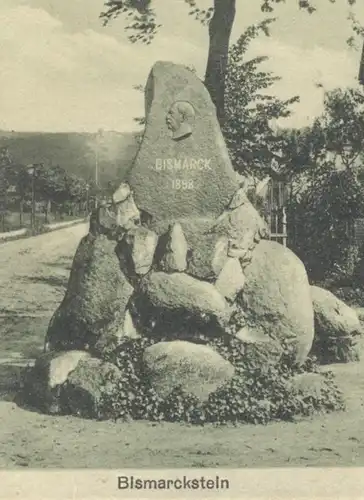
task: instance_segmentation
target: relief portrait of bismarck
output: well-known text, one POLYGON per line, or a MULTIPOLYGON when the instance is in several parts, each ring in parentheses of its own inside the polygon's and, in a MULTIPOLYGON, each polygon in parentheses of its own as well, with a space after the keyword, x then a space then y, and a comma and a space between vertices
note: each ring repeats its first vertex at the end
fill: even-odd
POLYGON ((167 114, 166 121, 168 127, 172 132, 172 138, 175 140, 179 140, 189 136, 192 134, 194 124, 195 120, 195 111, 193 106, 187 101, 177 101, 172 104, 167 114))

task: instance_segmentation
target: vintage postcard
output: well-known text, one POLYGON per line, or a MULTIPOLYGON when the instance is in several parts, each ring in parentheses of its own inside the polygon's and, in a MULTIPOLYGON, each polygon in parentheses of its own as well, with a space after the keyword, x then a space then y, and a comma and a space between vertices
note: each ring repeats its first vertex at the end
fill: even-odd
POLYGON ((0 498, 82 499, 117 498, 363 498, 364 446, 364 4, 356 0, 0 0, 0 498))

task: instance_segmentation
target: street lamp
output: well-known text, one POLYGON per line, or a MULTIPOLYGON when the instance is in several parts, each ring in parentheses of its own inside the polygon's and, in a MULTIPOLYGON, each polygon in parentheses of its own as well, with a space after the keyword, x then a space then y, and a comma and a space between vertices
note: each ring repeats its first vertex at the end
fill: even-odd
POLYGON ((27 166, 27 171, 31 178, 31 227, 34 231, 35 225, 35 185, 36 165, 34 164, 27 166))
POLYGON ((95 204, 95 208, 99 207, 98 206, 98 202, 99 178, 99 165, 100 147, 102 139, 103 139, 104 131, 101 127, 97 132, 95 138, 95 179, 96 191, 95 204))
POLYGON ((86 187, 86 216, 88 215, 89 211, 89 192, 90 186, 87 182, 86 187))
POLYGON ((38 164, 31 164, 27 166, 27 171, 29 175, 31 178, 31 193, 32 191, 31 200, 32 207, 31 218, 31 226, 33 230, 35 227, 36 201, 35 203, 35 180, 38 168, 42 168, 44 166, 43 162, 38 164))

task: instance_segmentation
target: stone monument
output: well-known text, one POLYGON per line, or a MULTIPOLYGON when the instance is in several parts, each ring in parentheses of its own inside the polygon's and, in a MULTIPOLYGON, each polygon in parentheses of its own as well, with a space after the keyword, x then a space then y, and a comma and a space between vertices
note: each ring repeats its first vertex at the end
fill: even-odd
POLYGON ((213 220, 222 212, 236 190, 238 185, 216 117, 216 112, 207 90, 194 73, 182 66, 164 62, 157 62, 153 67, 147 82, 145 96, 146 124, 143 139, 137 156, 127 176, 127 182, 131 185, 138 208, 152 216, 155 230, 161 234, 168 228, 168 224, 179 220, 184 231, 189 232, 192 224, 207 219, 213 220))
MULTIPOLYGON (((314 319, 310 287, 303 264, 289 249, 267 240, 268 231, 265 223, 250 202, 233 169, 218 123, 214 106, 203 83, 189 69, 167 62, 158 62, 152 68, 146 87, 146 127, 139 151, 125 179, 106 206, 100 207, 93 216, 89 235, 81 241, 75 257, 65 298, 52 318, 46 337, 47 357, 38 363, 45 378, 44 364, 51 366, 54 358, 66 372, 56 380, 62 380, 63 396, 72 396, 72 412, 77 404, 75 386, 87 392, 90 381, 82 381, 82 374, 98 373, 95 380, 101 380, 107 370, 115 372, 116 367, 105 366, 101 360, 104 350, 116 349, 123 338, 152 338, 156 343, 147 350, 143 359, 157 390, 164 397, 178 385, 194 388, 199 380, 199 397, 205 399, 213 389, 229 381, 235 369, 213 349, 213 340, 232 337, 241 343, 242 353, 246 347, 264 346, 271 362, 276 362, 286 342, 291 343, 297 363, 303 363, 311 348, 314 336, 314 319), (67 360, 73 350, 88 352, 89 357, 73 356, 68 364, 67 360), (77 358, 84 368, 75 373, 77 358)), ((55 384, 50 379, 43 385, 54 391, 55 384)))

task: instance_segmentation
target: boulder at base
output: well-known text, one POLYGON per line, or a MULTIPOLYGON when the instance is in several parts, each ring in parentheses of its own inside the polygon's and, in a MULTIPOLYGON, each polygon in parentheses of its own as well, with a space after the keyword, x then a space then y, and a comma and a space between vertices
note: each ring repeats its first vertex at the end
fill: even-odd
MULTIPOLYGON (((93 348, 99 337, 107 335, 109 325, 123 324, 126 306, 133 291, 133 289, 120 269, 119 260, 115 252, 115 242, 108 240, 106 236, 100 235, 95 237, 89 234, 82 239, 75 255, 65 296, 61 304, 54 314, 49 325, 46 337, 46 345, 49 350, 61 350, 93 348)), ((118 329, 113 327, 111 330, 112 334, 118 329)))
POLYGON ((44 353, 37 359, 28 379, 25 382, 26 398, 29 399, 29 403, 47 413, 61 413, 60 393, 60 389, 67 379, 70 373, 75 370, 81 360, 90 359, 90 354, 85 351, 76 351, 44 353))
POLYGON ((362 332, 362 328, 358 317, 355 311, 340 300, 333 293, 313 285, 311 289, 314 310, 315 326, 315 336, 312 353, 323 363, 353 361, 359 359, 359 353, 357 345, 357 341, 362 332))
POLYGON ((217 325, 225 326, 230 318, 231 312, 230 308, 226 300, 212 284, 198 280, 184 273, 173 273, 169 274, 162 272, 153 272, 142 281, 142 288, 146 301, 159 310, 168 314, 168 312, 185 313, 192 318, 199 319, 203 322, 215 321, 217 325))
POLYGON ((176 340, 171 342, 160 342, 149 347, 145 350, 143 358, 148 374, 151 383, 153 387, 162 398, 166 398, 174 389, 181 388, 182 390, 195 396, 201 401, 207 400, 210 393, 214 392, 218 388, 228 382, 234 375, 234 367, 209 346, 193 344, 189 342, 176 340))
POLYGON ((136 203, 139 209, 150 214, 154 220, 169 219, 169 223, 184 217, 199 217, 218 216, 230 200, 238 185, 237 181, 218 122, 215 108, 207 90, 200 79, 186 67, 169 62, 157 62, 153 67, 148 79, 145 91, 146 125, 141 145, 135 160, 127 176, 127 180, 133 190, 136 203), (167 123, 167 115, 173 120, 172 128, 184 129, 187 133, 177 137, 167 123))
POLYGON ((106 415, 102 397, 107 393, 112 393, 115 388, 115 384, 120 384, 122 379, 122 375, 119 369, 114 365, 108 362, 104 362, 96 358, 90 358, 79 363, 76 369, 72 372, 63 386, 61 396, 63 405, 67 413, 85 418, 98 418, 106 415))
POLYGON ((247 325, 252 332, 257 331, 277 340, 289 342, 294 348, 295 359, 298 363, 302 363, 306 358, 311 348, 314 336, 314 319, 310 287, 304 265, 292 251, 276 242, 262 240, 254 250, 251 263, 245 268, 244 273, 246 278, 243 290, 238 298, 238 302, 244 311, 247 325))

